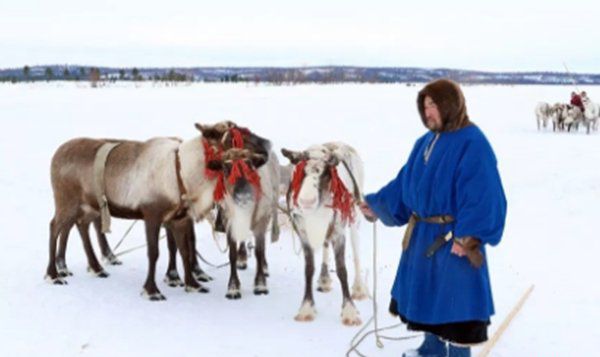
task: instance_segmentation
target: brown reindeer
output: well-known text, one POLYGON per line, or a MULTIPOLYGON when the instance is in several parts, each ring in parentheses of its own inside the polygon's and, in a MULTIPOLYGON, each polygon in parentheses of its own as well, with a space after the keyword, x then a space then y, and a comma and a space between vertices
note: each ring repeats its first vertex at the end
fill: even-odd
MULTIPOLYGON (((145 142, 100 140, 82 138, 69 141, 59 148, 52 159, 51 174, 55 205, 55 214, 50 223, 50 247, 49 262, 46 273, 47 279, 56 284, 66 283, 57 272, 56 247, 59 234, 66 241, 70 229, 76 225, 82 238, 90 269, 95 272, 103 271, 92 249, 88 231, 90 223, 99 218, 101 207, 96 196, 94 173, 94 162, 99 149, 107 143, 119 144, 108 154, 104 171, 106 204, 111 216, 128 219, 143 219, 145 224, 149 264, 148 274, 143 289, 144 295, 151 300, 165 300, 155 283, 155 269, 158 256, 158 236, 161 225, 165 224, 182 256, 185 274, 184 279, 187 291, 208 292, 192 276, 191 255, 196 251, 191 249, 190 239, 194 220, 199 221, 214 205, 213 194, 216 181, 206 178, 204 145, 200 138, 184 141, 173 138, 155 138, 145 142)), ((200 125, 196 125, 200 131, 204 128, 200 125)))

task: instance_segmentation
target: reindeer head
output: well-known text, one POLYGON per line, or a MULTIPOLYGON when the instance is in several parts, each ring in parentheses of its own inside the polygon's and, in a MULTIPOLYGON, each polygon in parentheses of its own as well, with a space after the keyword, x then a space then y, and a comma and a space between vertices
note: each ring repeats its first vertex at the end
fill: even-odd
POLYGON ((267 162, 271 145, 270 141, 259 136, 231 121, 223 121, 212 125, 196 124, 196 128, 202 133, 202 139, 205 150, 205 159, 208 178, 217 178, 217 184, 214 195, 216 201, 220 201, 228 193, 239 204, 245 204, 260 196, 261 192, 260 178, 256 170, 267 162))
POLYGON ((246 149, 232 148, 224 152, 220 160, 213 160, 208 162, 207 166, 210 170, 223 172, 223 180, 224 190, 226 194, 233 198, 236 204, 243 206, 251 203, 262 194, 261 187, 260 176, 256 170, 267 162, 268 156, 261 153, 256 153, 246 149))
POLYGON ((289 159, 295 166, 288 194, 292 196, 287 199, 292 199, 294 204, 304 211, 316 210, 318 208, 323 206, 335 209, 340 211, 343 219, 352 219, 352 208, 353 200, 352 196, 338 176, 337 167, 340 162, 339 158, 325 146, 320 145, 311 147, 307 151, 299 152, 282 149, 282 154, 289 159))

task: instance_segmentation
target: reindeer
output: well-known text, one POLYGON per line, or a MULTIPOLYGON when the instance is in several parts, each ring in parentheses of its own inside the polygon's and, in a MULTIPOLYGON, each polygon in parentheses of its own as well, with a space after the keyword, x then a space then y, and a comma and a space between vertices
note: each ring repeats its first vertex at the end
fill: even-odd
POLYGON ((231 130, 232 135, 224 137, 224 141, 231 140, 233 148, 223 155, 221 159, 208 162, 208 167, 223 173, 222 184, 223 195, 219 203, 219 207, 229 246, 230 276, 226 298, 231 299, 241 299, 241 286, 237 270, 246 268, 247 251, 244 243, 248 238, 251 231, 255 239, 255 252, 257 267, 253 292, 257 295, 264 295, 268 294, 266 278, 268 274, 265 253, 265 236, 269 223, 272 222, 271 241, 277 241, 279 233, 279 229, 277 221, 277 210, 279 179, 279 164, 276 156, 271 150, 270 142, 257 136, 250 138, 242 132, 235 130, 231 130), (253 148, 254 152, 244 149, 244 146, 253 148))
POLYGON ((282 153, 295 167, 294 174, 290 182, 287 196, 288 206, 293 202, 292 220, 298 229, 305 258, 305 293, 299 312, 295 317, 295 321, 312 321, 315 317, 316 313, 312 289, 312 281, 315 269, 314 262, 314 251, 323 246, 323 259, 317 290, 324 292, 331 291, 331 281, 328 270, 328 245, 332 246, 335 254, 336 272, 341 283, 343 298, 341 318, 344 325, 361 325, 359 313, 354 304, 353 299, 359 300, 367 297, 366 288, 360 276, 360 264, 358 246, 358 234, 354 201, 362 190, 363 178, 363 164, 356 151, 351 147, 342 143, 326 143, 327 144, 313 146, 305 151, 299 152, 282 149, 282 153), (351 240, 354 253, 355 279, 350 296, 347 273, 345 262, 345 227, 350 226, 351 240), (354 199, 347 188, 352 188, 354 199))
POLYGON ((567 105, 563 111, 563 130, 566 129, 570 133, 572 129, 579 130, 579 125, 584 119, 584 115, 581 109, 577 106, 567 105))
POLYGON ((543 125, 544 130, 547 126, 548 120, 550 120, 553 113, 552 108, 549 103, 544 102, 540 102, 536 105, 535 112, 537 124, 537 128, 539 131, 543 125))
MULTIPOLYGON (((56 247, 59 234, 65 245, 70 229, 76 225, 82 238, 90 269, 97 273, 103 271, 92 249, 88 232, 90 223, 97 220, 105 204, 112 217, 144 220, 146 232, 149 265, 148 274, 143 289, 143 296, 153 301, 165 299, 157 287, 154 279, 156 263, 158 256, 158 236, 161 225, 165 225, 181 254, 184 266, 186 291, 208 292, 207 288, 198 283, 192 276, 190 234, 193 230, 193 221, 199 221, 214 205, 213 193, 217 182, 205 176, 205 142, 198 138, 186 141, 175 138, 156 138, 143 142, 115 140, 79 138, 67 142, 58 148, 52 160, 51 175, 55 206, 55 214, 50 223, 49 261, 46 273, 46 279, 55 284, 67 284, 57 271, 56 247), (94 164, 98 151, 107 144, 116 144, 107 157, 104 172, 104 205, 99 204, 95 187, 94 164)), ((197 123, 197 127, 201 132, 203 127, 197 123)))
POLYGON ((583 113, 584 115, 584 121, 586 125, 587 134, 590 134, 590 131, 593 130, 598 131, 598 122, 600 119, 600 105, 593 102, 586 96, 581 99, 585 109, 583 113))

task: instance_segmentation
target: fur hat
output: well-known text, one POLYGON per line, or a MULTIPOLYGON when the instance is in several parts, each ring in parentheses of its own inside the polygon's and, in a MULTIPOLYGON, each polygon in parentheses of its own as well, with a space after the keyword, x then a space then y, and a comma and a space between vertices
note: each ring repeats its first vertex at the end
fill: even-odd
POLYGON ((441 131, 455 131, 465 127, 471 124, 467 112, 465 100, 463 93, 457 83, 447 79, 439 79, 427 84, 419 93, 417 99, 417 105, 423 124, 427 127, 426 123, 424 103, 425 97, 429 96, 436 104, 440 113, 443 125, 441 131))

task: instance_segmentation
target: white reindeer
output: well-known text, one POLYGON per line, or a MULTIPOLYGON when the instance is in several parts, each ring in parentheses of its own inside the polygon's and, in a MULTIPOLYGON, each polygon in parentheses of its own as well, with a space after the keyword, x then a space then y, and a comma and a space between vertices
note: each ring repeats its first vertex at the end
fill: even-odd
POLYGON ((600 106, 599 104, 592 102, 587 96, 582 98, 582 101, 585 109, 583 115, 584 113, 587 135, 592 130, 598 131, 598 125, 600 113, 600 106))
POLYGON ((536 105, 535 112, 537 124, 537 129, 540 130, 542 126, 545 128, 547 127, 547 124, 551 117, 554 112, 553 107, 549 103, 545 102, 540 102, 536 105))
POLYGON ((359 300, 367 297, 366 287, 361 278, 358 239, 357 221, 352 220, 356 215, 354 200, 358 193, 362 191, 363 177, 363 164, 356 151, 348 145, 341 143, 326 143, 326 144, 313 146, 302 152, 293 152, 282 148, 282 153, 296 166, 288 192, 288 206, 293 203, 293 219, 300 233, 305 259, 305 291, 303 301, 295 320, 300 321, 312 321, 316 314, 312 290, 312 281, 315 269, 314 262, 314 251, 324 246, 322 267, 317 290, 326 292, 331 290, 331 281, 327 267, 329 250, 327 246, 332 245, 335 254, 336 272, 341 283, 343 298, 341 318, 344 325, 352 326, 361 324, 359 313, 354 304, 353 299, 359 300), (345 262, 345 228, 350 225, 351 240, 354 254, 355 278, 350 296, 347 273, 345 262), (355 193, 354 197, 350 192, 355 193))

